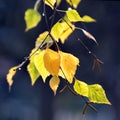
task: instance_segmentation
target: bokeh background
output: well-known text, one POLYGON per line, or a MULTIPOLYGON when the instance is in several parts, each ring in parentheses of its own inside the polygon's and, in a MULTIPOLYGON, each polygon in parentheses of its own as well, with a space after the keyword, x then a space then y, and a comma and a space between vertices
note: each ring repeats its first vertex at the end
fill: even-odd
MULTIPOLYGON (((26 56, 30 53, 31 49, 34 48, 34 43, 39 34, 46 29, 45 26, 44 19, 38 27, 28 32, 24 32, 25 28, 24 15, 25 10, 29 8, 33 8, 35 0, 0 0, 0 120, 79 120, 83 119, 81 112, 84 105, 84 101, 80 97, 76 97, 67 90, 63 93, 59 94, 55 97, 49 87, 48 82, 45 85, 42 81, 40 77, 33 87, 31 85, 30 79, 28 74, 26 70, 26 65, 20 70, 14 78, 14 83, 9 94, 8 85, 6 81, 6 75, 9 69, 9 68, 22 62, 26 56)), ((98 83, 102 85, 106 92, 107 96, 111 102, 113 106, 103 105, 94 105, 99 112, 97 114, 92 110, 88 108, 85 118, 87 120, 120 120, 120 57, 120 8, 120 1, 111 1, 83 0, 79 6, 78 10, 81 16, 87 14, 91 16, 97 20, 97 23, 85 24, 84 25, 79 23, 78 25, 86 29, 95 36, 100 46, 98 46, 92 41, 88 40, 80 31, 76 31, 80 38, 104 63, 101 68, 101 72, 99 75, 97 71, 91 71, 93 61, 92 57, 88 55, 88 54, 78 41, 74 39, 72 35, 62 48, 65 51, 70 52, 76 56, 80 58, 81 64, 76 76, 80 79, 90 84, 93 83, 98 83)), ((67 8, 63 1, 60 7, 63 9, 67 8)), ((49 7, 47 12, 48 16, 51 16, 50 10, 49 7)), ((42 6, 39 10, 42 12, 42 6)))

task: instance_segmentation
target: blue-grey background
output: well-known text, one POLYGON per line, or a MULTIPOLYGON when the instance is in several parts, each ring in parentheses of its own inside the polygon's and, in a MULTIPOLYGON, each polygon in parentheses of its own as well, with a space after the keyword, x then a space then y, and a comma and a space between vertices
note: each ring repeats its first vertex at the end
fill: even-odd
MULTIPOLYGON (((14 83, 11 91, 9 94, 8 85, 5 77, 10 67, 18 64, 24 60, 24 57, 26 57, 34 47, 34 42, 37 37, 42 31, 46 30, 44 20, 41 23, 38 27, 28 32, 24 32, 25 28, 24 15, 25 10, 29 8, 33 8, 35 0, 0 0, 0 120, 78 120, 82 119, 81 111, 84 104, 83 100, 79 97, 75 96, 68 91, 66 91, 54 97, 53 94, 48 85, 48 79, 45 85, 40 78, 32 88, 31 84, 30 79, 28 74, 26 70, 26 64, 22 69, 22 70, 17 72, 17 74, 14 78, 14 83)), ((77 73, 76 77, 90 84, 93 83, 98 83, 102 85, 106 92, 107 96, 111 102, 113 106, 103 105, 94 105, 98 110, 100 112, 96 113, 90 109, 87 110, 86 117, 85 115, 86 120, 119 120, 120 118, 120 69, 120 12, 120 1, 111 1, 83 0, 79 6, 78 10, 81 16, 87 14, 91 16, 97 20, 97 23, 85 24, 84 25, 79 23, 77 25, 81 27, 86 28, 90 33, 94 35, 100 45, 98 47, 94 42, 87 39, 80 31, 76 31, 80 38, 104 63, 101 68, 101 73, 99 74, 95 71, 91 71, 93 59, 88 54, 78 41, 72 35, 62 48, 65 51, 70 52, 76 56, 80 58, 81 65, 77 73)), ((67 6, 63 2, 60 7, 65 10, 67 6)), ((47 13, 50 16, 51 13, 49 7, 47 13)), ((39 10, 42 12, 42 6, 39 10)), ((57 21, 57 15, 56 18, 57 21)))

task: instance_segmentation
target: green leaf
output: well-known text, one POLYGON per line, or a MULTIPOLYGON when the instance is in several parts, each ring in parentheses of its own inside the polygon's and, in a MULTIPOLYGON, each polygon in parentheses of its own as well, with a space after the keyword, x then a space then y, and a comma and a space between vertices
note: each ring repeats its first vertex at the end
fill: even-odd
POLYGON ((35 66, 33 62, 30 62, 27 67, 27 70, 30 76, 31 80, 31 84, 34 85, 34 84, 39 76, 40 76, 38 71, 35 66))
POLYGON ((34 63, 36 68, 41 76, 42 76, 43 81, 44 83, 46 79, 50 74, 46 69, 44 63, 44 57, 43 59, 45 51, 44 50, 42 51, 38 51, 34 58, 34 63))
POLYGON ((27 31, 37 26, 41 19, 41 17, 40 13, 36 10, 32 9, 28 9, 25 13, 24 20, 25 18, 26 26, 26 30, 24 31, 27 31))
POLYGON ((84 21, 85 22, 89 23, 90 22, 96 22, 96 20, 91 17, 87 15, 84 15, 82 18, 84 21))
POLYGON ((83 17, 80 17, 79 13, 75 10, 73 9, 69 9, 71 10, 67 10, 66 13, 66 14, 68 18, 71 22, 81 22, 79 21, 83 22, 85 21, 81 18, 83 17))
POLYGON ((56 0, 45 0, 45 4, 47 5, 53 9, 54 7, 55 2, 56 4, 56 0))
POLYGON ((94 85, 88 85, 89 91, 89 95, 88 95, 90 102, 104 104, 111 104, 107 98, 104 90, 101 85, 97 84, 92 84, 94 85))
POLYGON ((81 1, 82 0, 66 0, 69 5, 75 8, 77 8, 77 7, 81 1))
POLYGON ((107 104, 111 105, 111 104, 107 98, 104 90, 101 85, 98 84, 88 85, 84 82, 80 81, 76 79, 73 88, 74 86, 74 89, 76 92, 77 93, 80 95, 87 97, 88 97, 89 101, 93 103, 102 104, 107 104))
POLYGON ((84 82, 77 80, 75 80, 74 89, 77 93, 83 96, 88 97, 88 85, 84 82))
POLYGON ((30 54, 31 58, 30 56, 30 62, 27 67, 27 70, 30 76, 31 80, 31 84, 34 85, 34 83, 35 83, 37 79, 40 75, 37 69, 36 68, 35 64, 34 63, 34 57, 36 53, 36 49, 33 49, 31 53, 30 54))

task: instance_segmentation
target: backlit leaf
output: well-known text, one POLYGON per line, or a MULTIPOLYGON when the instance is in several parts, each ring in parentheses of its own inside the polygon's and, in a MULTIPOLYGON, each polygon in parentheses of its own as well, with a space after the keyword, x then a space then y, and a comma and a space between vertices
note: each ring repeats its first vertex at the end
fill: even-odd
POLYGON ((81 1, 82 0, 66 0, 70 6, 75 7, 73 8, 77 8, 77 7, 81 1))
POLYGON ((58 74, 60 67, 60 54, 59 56, 58 52, 56 52, 50 49, 46 49, 45 51, 44 58, 44 63, 47 70, 50 74, 54 76, 54 75, 58 75, 58 74))
POLYGON ((74 31, 75 27, 74 25, 69 22, 62 20, 60 20, 52 27, 51 32, 52 37, 58 42, 59 38, 63 44, 65 41, 72 32, 74 31))
POLYGON ((59 39, 61 34, 62 34, 62 33, 64 29, 61 23, 60 22, 59 20, 52 28, 51 30, 51 34, 54 39, 58 42, 59 39))
POLYGON ((55 76, 54 76, 50 79, 49 84, 51 89, 53 90, 54 94, 55 96, 56 94, 56 92, 60 83, 60 81, 59 77, 55 76))
POLYGON ((30 76, 31 80, 31 84, 34 85, 34 83, 35 83, 37 79, 40 75, 37 69, 36 68, 35 64, 34 63, 34 58, 36 54, 37 50, 36 52, 36 49, 33 49, 31 53, 30 52, 31 57, 30 58, 30 62, 27 67, 27 70, 30 76))
POLYGON ((110 105, 111 104, 107 98, 104 90, 101 85, 97 84, 92 84, 94 85, 88 85, 89 91, 89 95, 88 95, 90 102, 104 104, 109 104, 110 105))
POLYGON ((25 13, 24 20, 25 18, 26 26, 26 31, 27 31, 37 26, 41 19, 41 17, 40 13, 36 10, 32 9, 28 9, 25 13))
POLYGON ((46 31, 42 33, 41 33, 37 39, 36 42, 35 47, 39 47, 42 48, 45 44, 48 48, 48 45, 50 47, 53 43, 53 41, 49 35, 49 33, 50 32, 46 31))
POLYGON ((74 85, 74 89, 76 92, 77 93, 80 95, 87 97, 88 97, 89 101, 93 103, 102 104, 109 104, 110 105, 111 104, 107 98, 104 90, 101 85, 97 84, 89 85, 84 82, 80 81, 76 79, 74 85))
POLYGON ((31 80, 31 84, 34 85, 34 84, 40 75, 37 69, 36 70, 36 65, 35 67, 34 62, 30 62, 27 67, 27 70, 30 76, 31 80))
POLYGON ((74 87, 74 89, 76 92, 77 93, 83 96, 88 97, 88 85, 84 82, 77 80, 75 80, 75 83, 73 87, 74 87))
POLYGON ((44 63, 44 58, 45 50, 41 50, 43 51, 39 51, 34 57, 34 62, 35 66, 39 73, 42 77, 42 78, 45 83, 46 78, 51 74, 46 70, 44 63))
POLYGON ((91 17, 87 15, 84 15, 82 18, 84 21, 85 22, 89 23, 90 22, 96 22, 96 20, 91 17))
POLYGON ((71 36, 71 34, 74 30, 75 29, 74 25, 71 24, 71 26, 69 26, 66 24, 64 25, 67 25, 66 28, 62 33, 59 39, 60 39, 60 40, 63 44, 65 41, 69 36, 70 34, 71 36))
POLYGON ((77 65, 79 65, 79 59, 71 54, 67 53, 66 53, 59 51, 60 55, 60 59, 61 59, 60 65, 61 69, 59 73, 60 76, 67 79, 69 83, 72 83, 73 79, 74 76, 77 68, 77 65))
POLYGON ((56 0, 45 0, 45 4, 47 5, 53 9, 54 7, 55 2, 56 4, 56 0))
POLYGON ((69 9, 71 10, 67 10, 66 13, 66 14, 68 18, 71 22, 81 22, 79 21, 83 22, 85 20, 82 19, 77 11, 73 9, 69 9))
POLYGON ((9 90, 10 90, 13 83, 13 78, 16 73, 17 68, 19 68, 19 66, 15 66, 11 68, 10 68, 8 73, 6 77, 7 81, 9 85, 9 90))

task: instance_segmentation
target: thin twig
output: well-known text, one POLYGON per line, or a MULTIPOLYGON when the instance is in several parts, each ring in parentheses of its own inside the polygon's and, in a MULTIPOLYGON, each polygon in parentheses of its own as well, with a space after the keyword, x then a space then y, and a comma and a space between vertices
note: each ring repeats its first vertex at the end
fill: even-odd
POLYGON ((20 69, 30 58, 31 57, 40 49, 41 49, 41 48, 49 34, 44 38, 44 39, 37 49, 31 54, 27 57, 25 57, 25 60, 21 62, 18 66, 20 66, 16 69, 20 69))
POLYGON ((96 108, 91 105, 91 102, 87 101, 82 95, 81 97, 84 101, 86 105, 83 107, 83 113, 82 111, 83 115, 84 115, 86 111, 87 107, 90 107, 93 111, 98 112, 96 108))
POLYGON ((48 31, 50 31, 50 29, 47 18, 46 8, 45 4, 45 0, 44 1, 44 5, 43 9, 44 13, 45 21, 48 31))
MULTIPOLYGON (((89 54, 95 59, 101 61, 102 64, 103 62, 102 61, 98 59, 96 55, 84 44, 82 40, 80 40, 80 39, 76 33, 74 32, 73 34, 75 38, 79 41, 80 41, 81 45, 87 50, 88 54, 89 54)), ((64 18, 63 19, 61 15, 57 10, 58 15, 60 16, 63 21, 65 21, 68 26, 69 26, 73 33, 74 30, 72 28, 64 18)))

